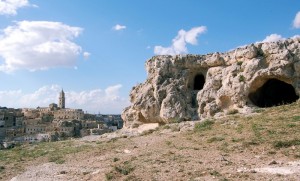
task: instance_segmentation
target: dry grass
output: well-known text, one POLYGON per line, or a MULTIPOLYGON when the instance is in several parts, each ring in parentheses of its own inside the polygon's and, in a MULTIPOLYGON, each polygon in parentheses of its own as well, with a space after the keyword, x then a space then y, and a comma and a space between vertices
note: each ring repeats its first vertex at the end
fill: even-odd
MULTIPOLYGON (((284 162, 300 159, 300 109, 298 104, 294 104, 264 109, 257 109, 257 113, 246 116, 232 114, 218 120, 206 120, 195 124, 193 131, 182 131, 178 125, 166 125, 161 128, 138 137, 114 139, 110 141, 84 142, 78 140, 49 143, 43 143, 35 145, 26 145, 7 150, 0 151, 0 171, 2 180, 7 180, 19 173, 23 172, 27 167, 53 161, 58 166, 65 166, 70 169, 76 167, 90 169, 82 173, 76 173, 66 170, 65 178, 73 178, 75 174, 78 180, 175 180, 282 180, 283 176, 246 172, 237 172, 238 168, 251 168, 264 166, 274 159, 284 162), (123 150, 129 150, 128 154, 123 150), (99 168, 100 172, 96 172, 99 168)), ((296 180, 297 176, 289 175, 283 179, 296 180)))

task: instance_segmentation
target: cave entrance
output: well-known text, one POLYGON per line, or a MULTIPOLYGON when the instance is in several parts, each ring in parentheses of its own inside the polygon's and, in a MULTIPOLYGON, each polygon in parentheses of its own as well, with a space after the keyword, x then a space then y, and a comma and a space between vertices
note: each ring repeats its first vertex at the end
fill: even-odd
POLYGON ((199 74, 195 76, 194 81, 194 90, 202 90, 204 86, 205 82, 205 78, 204 75, 200 74, 199 74))
POLYGON ((197 108, 198 107, 197 96, 198 91, 203 89, 205 82, 205 78, 203 74, 197 74, 194 78, 193 84, 192 99, 192 106, 193 108, 197 108))
POLYGON ((277 79, 269 79, 264 85, 255 91, 249 94, 249 98, 252 102, 254 104, 259 107, 269 107, 292 103, 296 101, 300 97, 298 96, 297 96, 294 88, 292 85, 277 79))

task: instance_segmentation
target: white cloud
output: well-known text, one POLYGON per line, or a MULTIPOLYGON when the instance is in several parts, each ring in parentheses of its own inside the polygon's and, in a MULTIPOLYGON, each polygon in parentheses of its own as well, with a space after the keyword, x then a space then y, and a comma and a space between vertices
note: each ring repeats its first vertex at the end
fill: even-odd
POLYGON ((300 10, 296 15, 294 20, 293 23, 293 27, 296 28, 300 28, 300 10))
MULTIPOLYGON (((104 114, 106 113, 111 114, 120 114, 125 107, 129 105, 129 99, 120 96, 120 91, 123 85, 117 84, 119 85, 110 86, 103 90, 99 89, 80 91, 72 91, 64 90, 66 95, 66 107, 71 108, 78 108, 82 109, 91 113, 98 113, 99 111, 104 114)), ((61 86, 57 85, 51 85, 42 87, 35 91, 31 93, 25 93, 21 90, 7 91, 0 91, 0 102, 2 107, 26 108, 47 107, 51 103, 58 103, 58 97, 61 90, 61 86)))
POLYGON ((199 26, 201 27, 195 27, 189 30, 190 31, 180 30, 177 35, 172 41, 172 45, 169 47, 155 46, 154 49, 154 53, 158 55, 170 55, 183 54, 188 53, 188 51, 186 45, 188 44, 197 45, 198 41, 197 40, 198 36, 206 32, 207 30, 208 29, 204 26, 199 26))
POLYGON ((56 67, 74 67, 76 60, 83 49, 78 45, 71 41, 78 36, 82 32, 82 28, 69 26, 59 22, 39 21, 19 21, 14 26, 10 26, 4 29, 2 35, 0 35, 0 55, 4 61, 0 66, 0 71, 9 72, 19 69, 27 69, 32 71, 39 70, 43 70, 56 67))
POLYGON ((28 6, 32 6, 36 7, 36 5, 32 5, 27 1, 29 0, 0 0, 0 14, 3 15, 16 15, 17 13, 17 9, 28 6))
POLYGON ((118 24, 114 26, 113 29, 114 30, 119 31, 127 28, 126 27, 126 26, 118 24))
POLYGON ((87 60, 90 56, 91 54, 88 52, 84 52, 83 55, 84 59, 87 60))
POLYGON ((268 36, 267 35, 265 39, 260 42, 275 42, 280 40, 284 40, 286 38, 284 38, 280 35, 276 34, 272 34, 268 36))

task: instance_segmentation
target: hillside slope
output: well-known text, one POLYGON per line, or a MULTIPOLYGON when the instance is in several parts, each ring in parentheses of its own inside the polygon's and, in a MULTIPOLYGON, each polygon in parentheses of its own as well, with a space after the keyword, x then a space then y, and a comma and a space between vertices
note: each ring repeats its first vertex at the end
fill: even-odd
POLYGON ((300 176, 300 110, 299 103, 265 109, 257 109, 256 113, 246 116, 239 115, 232 112, 227 116, 213 120, 203 120, 199 122, 187 122, 164 125, 153 131, 145 131, 142 135, 129 137, 123 134, 119 137, 108 138, 112 135, 97 137, 31 145, 25 145, 6 150, 0 150, 0 180, 7 180, 86 180, 204 180, 298 180, 300 176))

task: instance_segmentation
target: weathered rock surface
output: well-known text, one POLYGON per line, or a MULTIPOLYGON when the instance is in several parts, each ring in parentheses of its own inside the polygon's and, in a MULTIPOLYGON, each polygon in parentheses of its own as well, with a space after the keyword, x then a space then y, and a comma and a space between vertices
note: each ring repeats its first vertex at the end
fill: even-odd
POLYGON ((133 128, 145 123, 166 123, 190 120, 194 120, 219 115, 227 114, 233 111, 243 113, 245 113, 256 107, 269 107, 293 102, 297 100, 300 93, 300 37, 296 37, 282 41, 251 44, 226 53, 215 53, 204 55, 154 56, 146 62, 146 68, 148 76, 145 82, 134 87, 130 94, 130 100, 132 104, 123 111, 122 117, 125 122, 125 128, 133 128))

